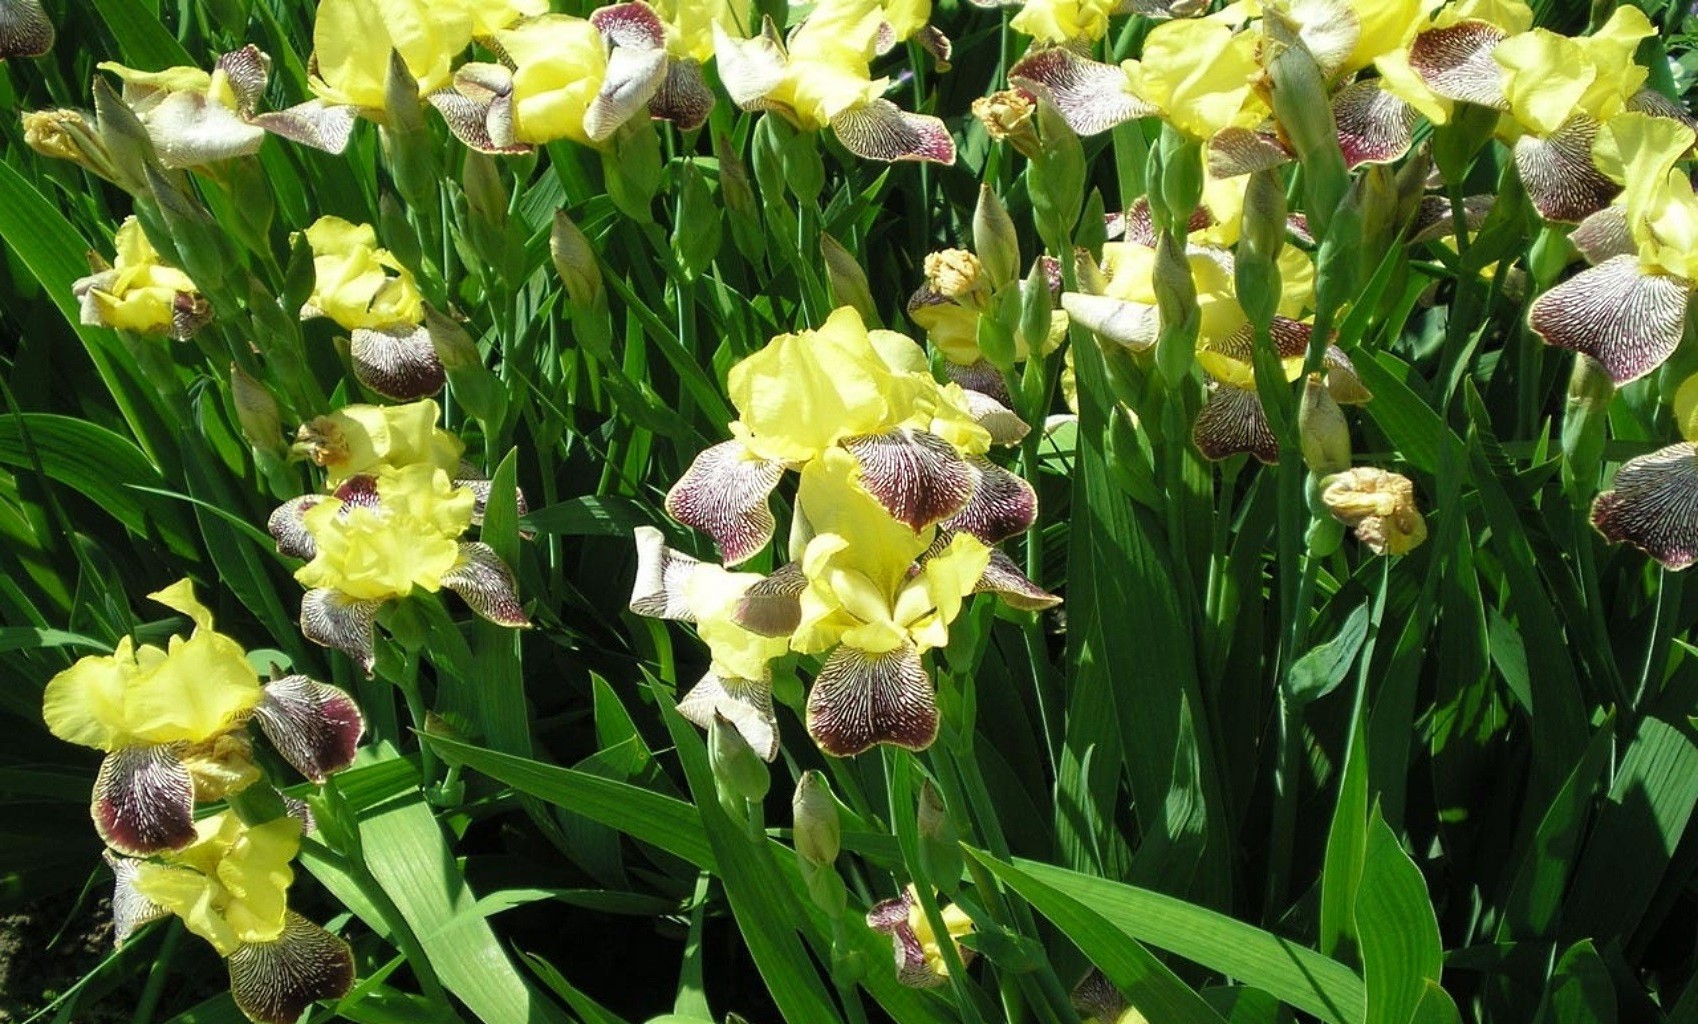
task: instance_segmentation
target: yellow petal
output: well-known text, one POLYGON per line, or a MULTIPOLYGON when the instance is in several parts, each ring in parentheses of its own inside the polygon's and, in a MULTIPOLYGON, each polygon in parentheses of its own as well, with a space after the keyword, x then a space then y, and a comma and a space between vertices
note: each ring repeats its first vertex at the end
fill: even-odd
POLYGON ((874 348, 858 314, 849 306, 837 309, 819 330, 782 335, 729 370, 727 387, 730 398, 739 411, 749 447, 762 457, 791 461, 811 460, 842 437, 875 432, 889 425, 890 392, 896 379, 874 348))
POLYGON ((114 654, 106 656, 85 656, 50 680, 43 694, 43 716, 50 732, 65 741, 108 751, 133 744, 124 710, 127 689, 140 670, 134 659, 131 640, 126 636, 120 642, 114 654))
POLYGON ((197 743, 209 740, 238 725, 263 697, 260 683, 241 646, 232 639, 211 630, 197 630, 189 640, 173 637, 164 659, 132 683, 126 696, 125 719, 129 731, 146 743, 188 742, 197 743))
POLYGON ((212 630, 213 626, 212 613, 195 595, 192 581, 186 577, 168 587, 148 595, 152 600, 187 616, 193 621, 198 629, 212 630))
POLYGON ((522 23, 518 27, 497 33, 500 44, 514 62, 513 97, 516 136, 523 142, 539 143, 567 138, 585 145, 595 145, 583 126, 586 112, 599 93, 607 70, 606 47, 599 31, 585 19, 552 13, 522 23))

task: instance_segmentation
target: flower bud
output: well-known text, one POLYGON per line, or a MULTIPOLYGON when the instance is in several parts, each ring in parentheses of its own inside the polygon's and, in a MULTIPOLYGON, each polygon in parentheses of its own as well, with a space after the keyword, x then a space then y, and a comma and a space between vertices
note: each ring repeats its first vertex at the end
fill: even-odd
POLYGON ((1299 36, 1297 25, 1276 7, 1264 13, 1263 26, 1269 40, 1264 44, 1273 55, 1267 62, 1273 108, 1277 123, 1298 154, 1305 173, 1305 191, 1316 237, 1324 237, 1329 217, 1346 187, 1348 176, 1337 136, 1337 129, 1323 72, 1299 36))
POLYGON ((1025 157, 1034 158, 1040 150, 1040 142, 1034 122, 1036 106, 1031 96, 1023 90, 1010 90, 1000 91, 973 101, 970 112, 983 124, 991 140, 1008 142, 1025 157))
MULTIPOLYGON (((819 236, 820 251, 835 306, 853 306, 868 327, 877 327, 882 323, 873 301, 865 272, 850 251, 830 234, 822 231, 819 236)), ((926 259, 929 280, 934 254, 926 259)))
POLYGON ((1204 183, 1202 144, 1168 123, 1164 123, 1156 148, 1160 155, 1161 172, 1159 180, 1152 178, 1152 185, 1158 185, 1168 218, 1165 229, 1184 235, 1191 216, 1201 202, 1204 183))
POLYGON ((1413 484, 1405 476, 1370 467, 1359 467, 1327 478, 1322 495, 1322 503, 1339 521, 1354 528, 1357 538, 1377 554, 1404 554, 1419 546, 1428 536, 1424 519, 1416 507, 1413 484))
POLYGON ((498 233, 506 228, 509 198, 496 161, 493 157, 473 150, 467 150, 462 170, 462 186, 473 221, 484 229, 498 233))
POLYGON ((26 144, 38 153, 49 158, 68 160, 110 181, 119 182, 119 172, 102 138, 81 112, 71 109, 54 109, 24 113, 22 120, 26 144))
POLYGON ((717 713, 709 732, 709 759, 715 778, 723 793, 753 803, 763 800, 770 785, 770 773, 768 767, 731 722, 717 713))
POLYGON ((138 197, 146 193, 148 179, 147 172, 157 161, 151 140, 144 126, 131 108, 121 100, 104 78, 95 78, 92 89, 97 129, 105 151, 109 154, 113 170, 112 181, 138 197))
POLYGON ((1190 374, 1194 360, 1197 331, 1200 321, 1195 284, 1183 240, 1171 234, 1163 234, 1158 243, 1153 275, 1153 288, 1157 301, 1161 326, 1157 344, 1157 364, 1162 377, 1171 387, 1190 374))
POLYGON ((418 83, 398 52, 391 51, 385 90, 385 119, 381 135, 390 170, 398 190, 409 202, 421 207, 434 202, 436 178, 433 144, 420 107, 418 83))
POLYGON ((1244 198, 1240 239, 1238 246, 1238 253, 1253 252, 1274 260, 1283 247, 1287 233, 1287 206, 1284 187, 1277 169, 1267 168, 1252 173, 1249 177, 1244 198))
POLYGON ((582 311, 598 308, 604 301, 602 278, 597 260, 588 239, 563 210, 557 210, 554 216, 550 240, 550 253, 557 273, 566 288, 568 299, 575 310, 582 311))
POLYGON ((239 425, 246 440, 256 448, 279 455, 285 451, 279 407, 277 401, 263 384, 232 363, 231 368, 231 391, 239 425))
POLYGON ((792 801, 793 815, 793 840, 798 857, 805 862, 820 867, 828 866, 835 862, 840 852, 841 828, 837 804, 823 775, 816 770, 808 770, 800 779, 792 801))
POLYGON ((1018 239, 1015 226, 1003 203, 989 185, 982 185, 973 220, 974 248, 992 289, 998 289, 1016 279, 1020 260, 1018 239))
MULTIPOLYGON (((1584 354, 1577 354, 1569 381, 1561 432, 1561 446, 1564 455, 1562 473, 1565 490, 1581 505, 1587 503, 1596 492, 1605 439, 1608 406, 1615 391, 1613 381, 1598 361, 1584 354)), ((1684 435, 1689 437, 1682 396, 1688 389, 1682 386, 1674 401, 1676 417, 1684 435)))
POLYGON ((721 209, 714 200, 705 180, 693 160, 680 164, 681 181, 678 187, 679 216, 673 239, 673 247, 684 270, 692 278, 697 277, 710 266, 718 254, 723 234, 721 209))
POLYGON ((1339 404, 1317 374, 1311 374, 1306 380, 1298 415, 1300 442, 1303 459, 1309 470, 1319 477, 1344 472, 1350 468, 1352 454, 1349 428, 1339 404))
MULTIPOLYGON (((1051 349, 1050 343, 1054 327, 1055 296, 1051 289, 1045 261, 1040 257, 1033 264, 1020 289, 1019 338, 1028 354, 1044 355, 1051 349)), ((1095 268, 1095 264, 1087 252, 1082 254, 1081 261, 1095 268)), ((1080 275, 1080 285, 1084 288, 1084 274, 1080 275)), ((1101 278, 1100 269, 1096 275, 1101 278)))
POLYGON ((940 891, 951 895, 959 888, 964 862, 956 831, 943 798, 934 785, 928 780, 922 786, 918 796, 917 817, 917 828, 919 835, 919 853, 927 874, 940 891))

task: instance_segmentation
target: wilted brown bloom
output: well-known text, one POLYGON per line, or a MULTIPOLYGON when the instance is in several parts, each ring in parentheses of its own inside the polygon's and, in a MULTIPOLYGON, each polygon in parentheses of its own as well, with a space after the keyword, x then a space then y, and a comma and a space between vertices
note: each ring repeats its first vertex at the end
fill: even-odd
POLYGON ((1322 497, 1323 503, 1338 520, 1354 528, 1357 538, 1377 554, 1405 554, 1422 544, 1428 535, 1424 520, 1416 507, 1413 483, 1405 476, 1370 467, 1359 467, 1328 478, 1322 497))

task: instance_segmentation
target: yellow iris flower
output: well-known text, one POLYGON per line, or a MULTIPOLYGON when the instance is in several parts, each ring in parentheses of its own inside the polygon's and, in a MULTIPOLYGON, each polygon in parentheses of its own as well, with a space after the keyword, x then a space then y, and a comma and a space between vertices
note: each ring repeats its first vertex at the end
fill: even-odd
POLYGON ((799 126, 805 130, 823 130, 837 114, 882 98, 889 79, 870 79, 870 64, 875 55, 879 30, 885 14, 878 0, 829 0, 820 4, 788 40, 788 64, 781 82, 767 95, 769 100, 793 112, 799 126))
POLYGON ((414 465, 428 465, 454 475, 459 472, 464 445, 455 435, 437 426, 441 409, 434 400, 427 399, 405 404, 384 406, 352 404, 306 423, 300 430, 298 444, 315 463, 327 470, 327 486, 334 488, 351 477, 414 465))
POLYGON ((1010 21, 1010 27, 1043 43, 1058 45, 1080 40, 1094 42, 1107 35, 1109 18, 1120 7, 1119 0, 1028 0, 1010 21))
POLYGON ((1502 85, 1515 126, 1542 137, 1555 133, 1570 117, 1580 113, 1602 123, 1625 109, 1628 99, 1641 88, 1649 72, 1632 60, 1639 42, 1656 32, 1644 13, 1631 6, 1618 7, 1606 23, 1590 36, 1571 38, 1539 27, 1504 40, 1493 51, 1493 59, 1503 68, 1502 85))
POLYGON ((258 826, 247 826, 230 810, 195 823, 196 840, 186 847, 137 866, 133 882, 137 894, 181 918, 188 929, 211 943, 222 956, 228 957, 244 944, 276 941, 284 932, 288 889, 294 875, 289 865, 299 849, 300 822, 286 816, 258 826))
POLYGON ((327 316, 346 329, 381 329, 422 323, 424 316, 423 301, 411 273, 387 250, 377 247, 375 230, 370 224, 354 224, 339 217, 325 216, 306 229, 305 235, 314 257, 315 285, 302 314, 327 316))
POLYGON ((82 303, 82 322, 146 334, 170 333, 176 328, 181 296, 192 305, 200 299, 196 286, 186 273, 165 263, 146 237, 139 222, 132 215, 123 221, 114 237, 115 257, 112 267, 76 282, 73 289, 82 303))
POLYGON ((590 21, 567 15, 552 14, 525 21, 512 29, 496 33, 497 40, 514 63, 513 100, 515 137, 521 142, 539 144, 565 138, 586 145, 600 145, 588 135, 584 125, 586 112, 597 98, 607 71, 607 46, 600 31, 590 21))
POLYGON ((314 557, 294 574, 306 587, 331 589, 355 600, 380 601, 408 596, 415 587, 435 593, 459 558, 459 538, 471 523, 475 498, 469 488, 455 487, 446 472, 425 463, 380 472, 376 480, 376 505, 346 503, 329 497, 306 511, 302 519, 314 545, 314 557))
POLYGON ((1638 250, 1640 269, 1647 274, 1669 274, 1687 281, 1698 281, 1698 201, 1689 178, 1675 166, 1695 145, 1694 130, 1674 120, 1640 113, 1623 113, 1601 127, 1594 148, 1594 162, 1609 177, 1624 185, 1622 197, 1628 229, 1638 250))
POLYGON ((367 110, 383 110, 391 51, 398 52, 418 84, 421 97, 449 85, 454 59, 470 45, 474 37, 486 38, 523 17, 541 14, 548 9, 547 0, 321 0, 314 25, 314 63, 316 71, 309 84, 315 95, 328 103, 349 105, 367 110))
POLYGON ((715 45, 714 30, 716 26, 727 33, 738 34, 741 30, 736 9, 726 0, 652 0, 650 5, 666 27, 666 49, 675 58, 704 63, 714 55, 715 45))

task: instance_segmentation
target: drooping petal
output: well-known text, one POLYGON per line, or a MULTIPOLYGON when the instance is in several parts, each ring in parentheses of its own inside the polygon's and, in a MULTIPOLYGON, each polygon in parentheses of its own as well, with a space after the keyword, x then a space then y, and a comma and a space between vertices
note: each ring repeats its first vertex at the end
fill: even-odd
POLYGON ((440 392, 446 380, 446 374, 425 326, 408 324, 386 329, 357 328, 350 333, 350 350, 356 377, 362 385, 383 396, 399 401, 411 401, 440 392))
POLYGON ((1153 304, 1132 302, 1108 296, 1068 292, 1062 295, 1062 306, 1072 320, 1106 340, 1115 342, 1135 351, 1145 351, 1155 344, 1160 328, 1158 308, 1153 304))
MULTIPOLYGON (((664 48, 639 48, 616 45, 609 55, 601 90, 583 113, 583 130, 590 140, 600 142, 610 138, 620 127, 640 112, 644 112, 667 78, 667 56, 664 48)), ((642 5, 629 4, 620 6, 634 7, 642 5)))
POLYGON ((458 561, 442 576, 442 585, 458 594, 475 613, 490 622, 510 628, 529 628, 530 622, 519 600, 516 580, 512 570, 487 543, 462 541, 459 545, 458 561))
MULTIPOLYGON (((1451 205, 1448 199, 1440 196, 1427 196, 1420 199, 1410 230, 1410 242, 1415 243, 1426 242, 1453 236, 1455 224, 1451 205)), ((1462 208, 1464 225, 1471 234, 1480 228, 1496 202, 1496 196, 1483 194, 1463 198, 1462 208)))
POLYGON ((355 975, 351 949, 345 941, 294 912, 286 911, 284 930, 279 938, 271 942, 242 944, 228 959, 231 995, 246 1017, 263 1024, 292 1024, 315 1002, 342 998, 351 989, 355 975))
POLYGON ((352 658, 369 676, 375 663, 375 644, 374 627, 376 614, 383 602, 351 598, 329 588, 317 588, 304 593, 302 600, 300 622, 302 633, 308 640, 343 652, 352 658))
POLYGON ((1342 151, 1348 168, 1370 163, 1384 163, 1399 159, 1412 145, 1417 113, 1405 101, 1381 88, 1376 80, 1351 83, 1334 96, 1332 105, 1342 151))
MULTIPOLYGON (((457 488, 463 487, 472 491, 474 500, 472 518, 472 525, 482 525, 491 491, 491 481, 480 477, 457 476, 453 481, 453 486, 457 488)), ((515 510, 517 515, 523 517, 529 512, 529 506, 522 489, 515 487, 515 510)))
POLYGON ((962 364, 944 359, 942 370, 944 377, 968 391, 982 394, 1001 403, 1007 403, 1010 399, 1002 372, 982 358, 970 364, 962 364))
POLYGON ((1600 125, 1582 114, 1568 119, 1557 132, 1546 138, 1524 135, 1514 145, 1514 155, 1517 169, 1529 197, 1540 216, 1546 220, 1574 223, 1608 206, 1622 188, 1600 172, 1591 160, 1591 150, 1600 125))
POLYGON ((461 91, 440 90, 429 95, 429 102, 442 116, 451 133, 466 146, 478 152, 495 155, 512 155, 530 152, 533 147, 517 140, 514 134, 512 96, 510 88, 506 93, 480 100, 472 98, 461 91))
POLYGON ((873 654, 842 644, 828 657, 808 695, 806 713, 807 730, 825 753, 840 757, 858 754, 881 742, 914 750, 926 749, 936 738, 939 722, 932 683, 913 644, 906 644, 883 654, 873 654))
POLYGON ((282 138, 335 155, 343 153, 349 143, 357 116, 357 108, 349 105, 329 104, 319 100, 312 100, 278 111, 259 114, 252 118, 253 123, 282 138))
POLYGON ((716 716, 726 718, 758 755, 769 762, 776 758, 779 745, 770 681, 721 677, 709 671, 679 702, 676 708, 684 718, 703 729, 710 729, 716 716))
POLYGON ((717 444, 699 453, 688 470, 669 491, 665 501, 666 511, 675 521, 713 536, 727 567, 741 563, 756 554, 770 542, 777 523, 767 503, 784 471, 783 462, 757 457, 741 441, 733 440, 717 444))
POLYGON ((721 81, 734 104, 745 110, 764 109, 770 105, 766 98, 785 78, 787 71, 787 59, 771 20, 769 16, 764 19, 762 33, 752 38, 742 39, 728 35, 718 24, 714 24, 716 67, 721 81))
POLYGON ((699 64, 689 59, 669 61, 666 75, 657 91, 648 103, 651 116, 668 120, 681 130, 692 131, 705 124, 715 100, 714 94, 707 86, 699 64))
POLYGON ((1023 478, 980 456, 973 456, 967 460, 973 477, 973 492, 960 510, 940 524, 944 530, 967 533, 990 545, 1024 532, 1035 522, 1037 514, 1037 496, 1030 484, 1023 478))
POLYGON ((1629 230, 1624 207, 1611 204, 1586 217, 1569 236, 1569 240, 1589 263, 1595 265, 1617 256, 1636 255, 1637 247, 1629 230))
POLYGON ((1206 458, 1217 461, 1241 453, 1248 453, 1265 464, 1275 464, 1278 460, 1278 445, 1269 425, 1258 395, 1252 390, 1216 382, 1211 384, 1209 394, 1194 423, 1192 440, 1206 458))
POLYGON ((1373 396, 1361 379, 1347 355, 1336 346, 1329 345, 1324 353, 1323 364, 1326 369, 1326 383, 1332 398, 1341 405, 1364 404, 1371 400, 1373 396))
POLYGON ((171 745, 144 745, 113 750, 102 762, 94 786, 91 812, 98 834, 107 845, 120 853, 140 857, 184 846, 196 839, 193 820, 194 786, 191 774, 171 745))
POLYGON ((264 128, 249 123, 239 113, 200 93, 186 91, 170 92, 151 109, 147 122, 148 130, 161 164, 170 170, 198 167, 257 152, 265 136, 264 128))
POLYGON ((946 983, 948 978, 930 967, 925 950, 910 920, 917 903, 911 888, 901 896, 879 902, 870 909, 865 918, 869 928, 889 935, 892 940, 898 982, 904 986, 916 988, 934 988, 946 983))
POLYGON ((1045 591, 1031 580, 1007 554, 998 549, 992 549, 989 562, 973 593, 993 593, 1009 606, 1020 610, 1039 611, 1057 606, 1063 601, 1060 597, 1045 591))
POLYGON ((952 445, 928 431, 902 428, 884 433, 861 435, 844 439, 841 446, 861 465, 860 484, 898 521, 917 531, 961 511, 972 494, 974 480, 971 468, 952 445))
POLYGON ((1618 386, 1638 379, 1658 368, 1674 351, 1683 335, 1686 307, 1691 285, 1673 276, 1644 274, 1635 256, 1618 256, 1585 270, 1536 298, 1529 313, 1529 325, 1548 343, 1584 353, 1598 360, 1618 386))
POLYGON ((1273 133, 1233 126, 1222 129, 1209 140, 1206 153, 1209 175, 1218 178, 1230 178, 1280 166, 1294 158, 1293 152, 1273 133))
POLYGON ((273 747, 303 776, 316 783, 351 764, 364 729, 364 720, 354 700, 344 691, 296 673, 264 685, 265 695, 253 715, 273 747))
POLYGON ((661 49, 665 47, 666 35, 665 26, 652 8, 643 2, 628 2, 600 7, 591 13, 588 19, 610 44, 616 47, 635 49, 661 49))
POLYGON ((1591 517, 1594 527, 1614 544, 1624 542, 1638 548, 1670 570, 1683 570, 1698 560, 1698 445, 1686 441, 1625 462, 1614 477, 1613 488, 1598 495, 1592 506, 1591 517))
POLYGON ((324 500, 324 496, 315 494, 304 494, 288 500, 274 510, 267 520, 267 529, 275 541, 278 553, 291 557, 310 559, 315 556, 316 547, 312 536, 306 527, 304 517, 306 512, 324 500))
POLYGON ((809 584, 800 562, 789 562, 750 586, 739 600, 733 619, 740 626, 763 637, 783 637, 791 635, 800 623, 801 615, 800 597, 809 584))
POLYGON ((862 158, 888 162, 919 161, 953 164, 956 158, 955 142, 943 122, 937 117, 906 112, 884 98, 848 108, 832 117, 830 125, 839 142, 850 152, 862 158))
POLYGON ((111 906, 115 947, 121 947, 138 928, 168 915, 169 911, 138 892, 134 884, 136 873, 142 861, 133 858, 115 855, 110 849, 101 853, 114 875, 114 882, 111 906))
POLYGON ((968 408, 975 422, 990 434, 992 444, 1005 446, 1018 444, 1030 431, 1030 426, 1002 402, 987 394, 976 390, 964 389, 968 408))
POLYGON ((629 605, 631 612, 644 616, 681 621, 694 621, 686 591, 687 581, 701 564, 697 559, 667 546, 661 532, 653 527, 641 526, 632 530, 639 560, 629 605))
POLYGON ((1502 86, 1500 66, 1493 60, 1492 51, 1506 36, 1503 30, 1485 21, 1468 19, 1449 27, 1421 32, 1412 41, 1408 54, 1410 66, 1435 94, 1454 100, 1473 103, 1501 110, 1508 106, 1502 86))
POLYGON ((1069 47, 1059 46, 1036 51, 1023 58, 1009 69, 1009 82, 1012 87, 1050 98, 1070 128, 1080 136, 1096 135, 1125 122, 1159 113, 1158 108, 1128 91, 1126 74, 1118 65, 1101 63, 1075 53, 1069 47))
POLYGON ((55 29, 38 0, 0 0, 0 60, 18 57, 38 57, 50 51, 55 41, 55 29))

